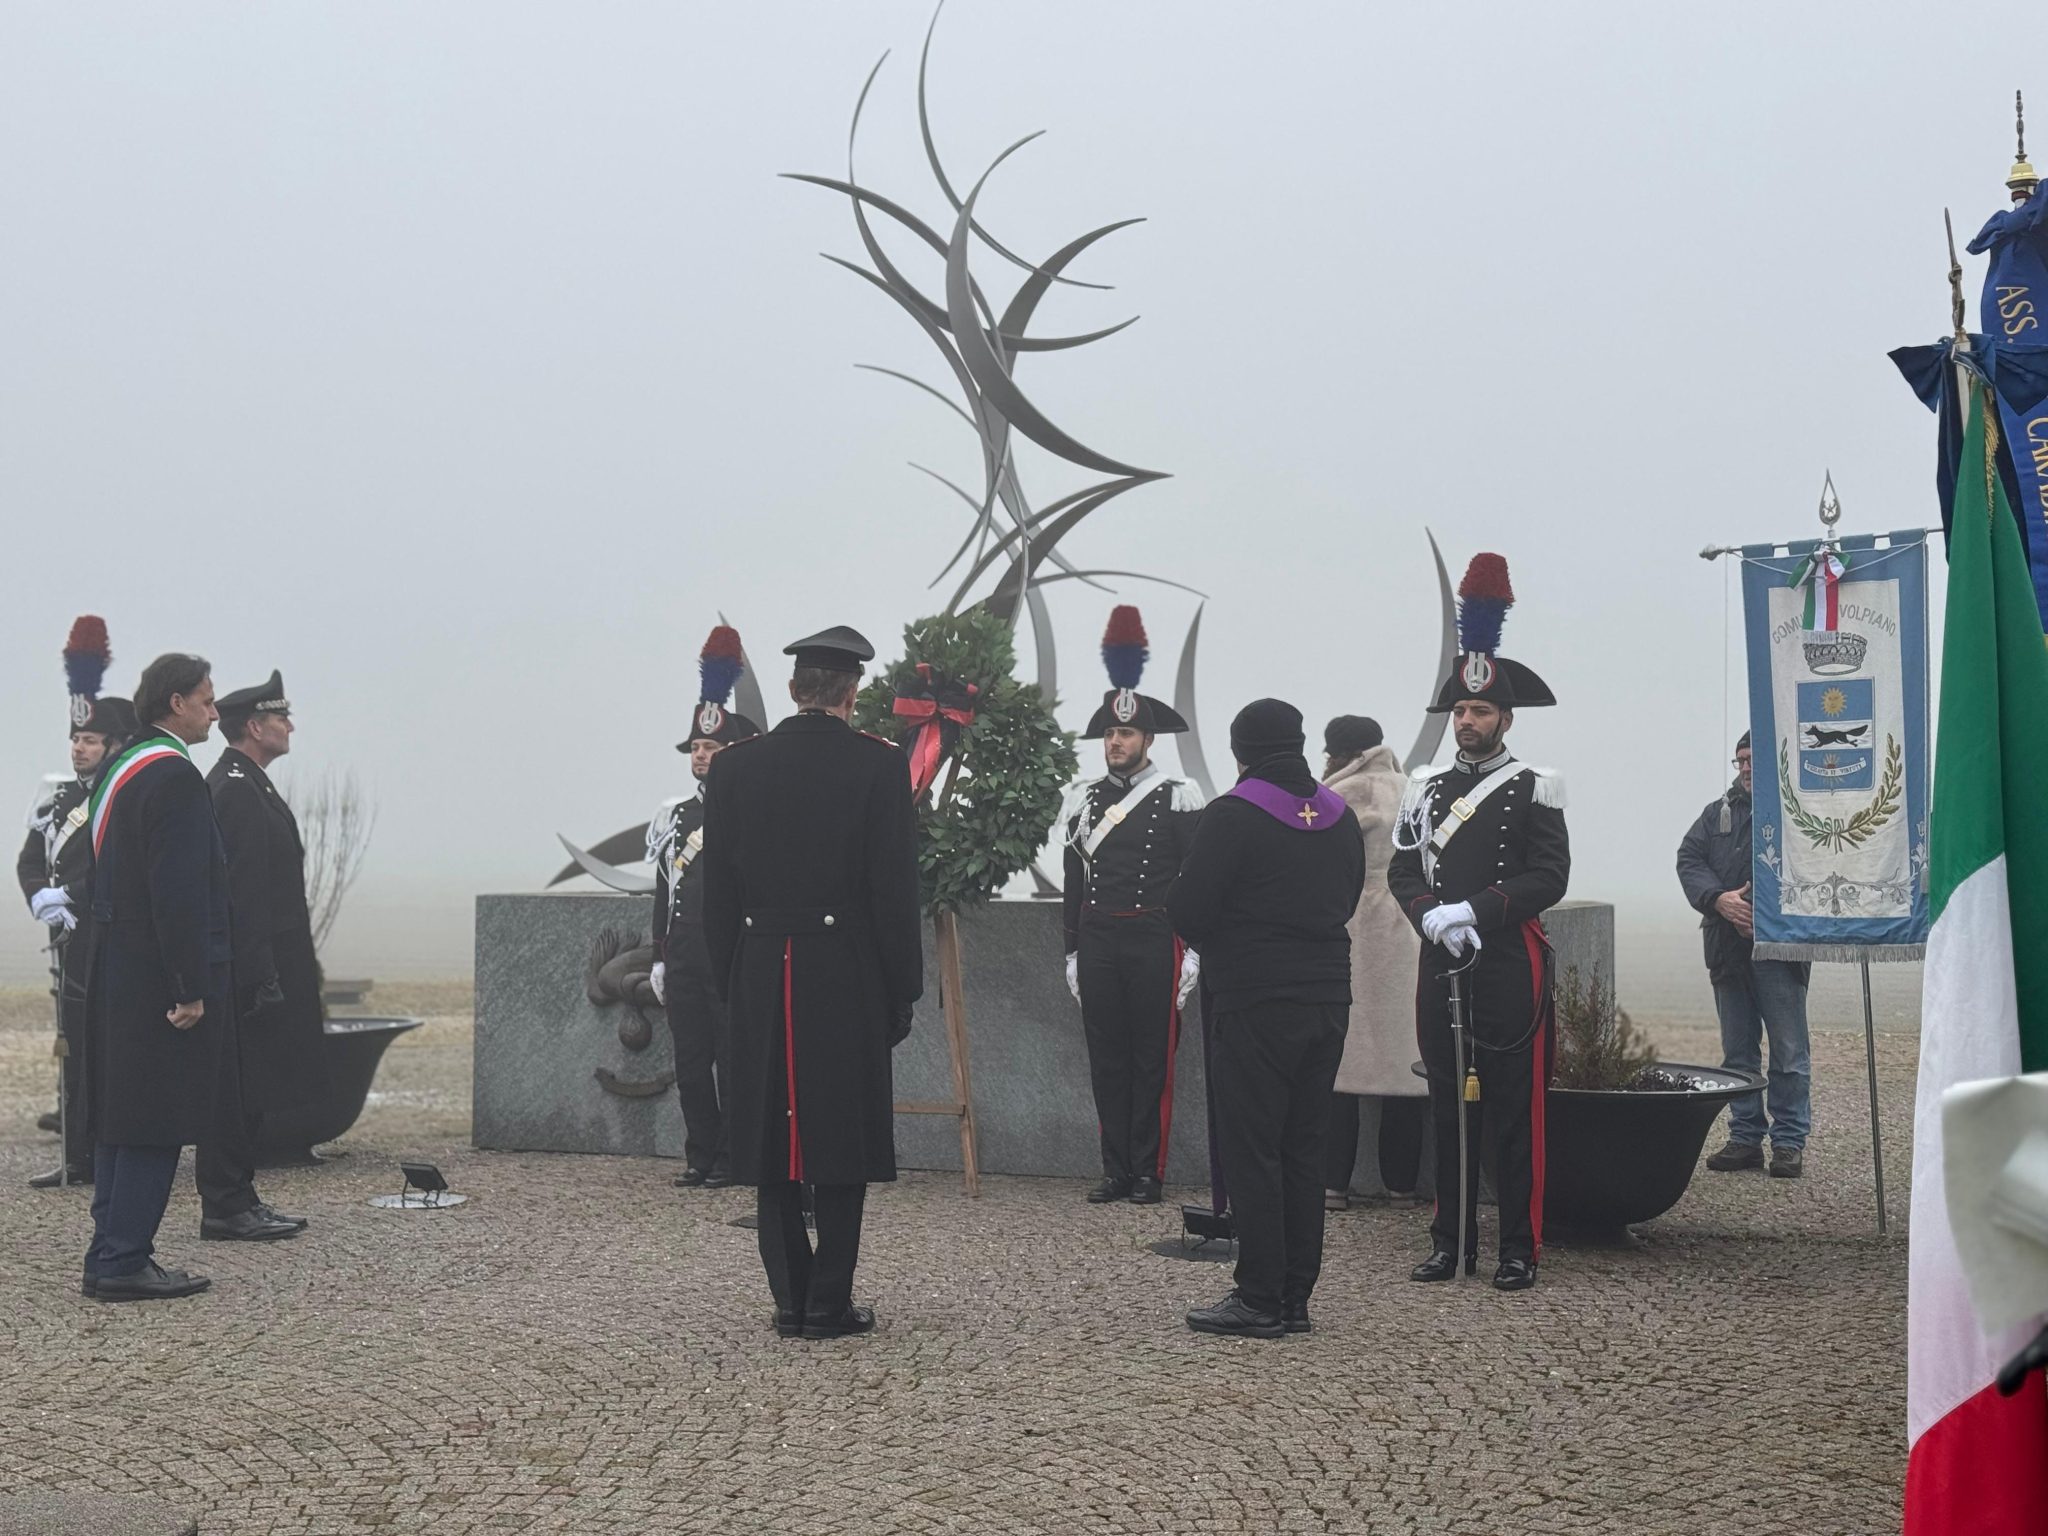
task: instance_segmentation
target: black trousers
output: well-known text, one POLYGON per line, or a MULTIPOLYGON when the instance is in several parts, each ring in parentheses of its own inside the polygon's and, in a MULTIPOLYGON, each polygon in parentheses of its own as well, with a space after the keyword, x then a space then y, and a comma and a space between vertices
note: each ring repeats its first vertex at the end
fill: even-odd
POLYGON ((1267 1002, 1238 1007, 1216 1018, 1213 1057, 1218 1146, 1239 1242, 1236 1287, 1248 1305, 1277 1312, 1283 1301, 1307 1301, 1319 1276, 1323 1251, 1325 1142, 1335 1074, 1342 1055, 1349 1005, 1267 1002))
POLYGON ((95 1229, 84 1259, 83 1272, 89 1276, 123 1276, 139 1272, 153 1257, 155 1238, 169 1199, 182 1149, 176 1146, 120 1145, 100 1144, 93 1153, 96 1181, 91 1210, 95 1229))
POLYGON ((863 1184, 822 1184, 811 1186, 817 1238, 814 1251, 804 1220, 804 1185, 781 1179, 761 1184, 757 1191, 757 1238, 764 1267, 777 1310, 798 1313, 823 1321, 838 1318, 851 1303, 854 1274, 857 1266, 867 1186, 863 1184))
POLYGON ((677 1093, 685 1125, 685 1160, 689 1167, 702 1171, 723 1170, 729 1162, 726 1122, 722 1111, 717 1070, 724 1053, 725 1011, 714 990, 710 971, 671 964, 666 971, 664 1007, 673 1045, 677 1093))
POLYGON ((255 1156, 253 1135, 245 1119, 215 1126, 209 1139, 195 1146, 195 1183, 201 1199, 203 1218, 221 1218, 235 1216, 253 1208, 260 1200, 254 1184, 255 1156))
MULTIPOLYGON (((1481 1168, 1489 1172, 1499 1205, 1499 1258, 1536 1261, 1541 1249, 1544 1093, 1548 1083, 1553 1041, 1547 949, 1539 943, 1533 958, 1523 929, 1490 938, 1478 961, 1463 977, 1468 1022, 1467 1061, 1479 1078, 1481 1100, 1465 1104, 1470 1162, 1464 1221, 1467 1253, 1477 1252, 1477 1210, 1481 1168)), ((1456 1251, 1461 1081, 1456 1070, 1450 1020, 1450 989, 1442 974, 1450 962, 1440 946, 1423 946, 1418 981, 1418 1036, 1429 1084, 1435 1143, 1438 1198, 1430 1229, 1433 1243, 1441 1251, 1456 1251)))
POLYGON ((84 992, 88 945, 74 933, 57 949, 55 979, 58 1004, 60 1068, 60 1112, 64 1142, 62 1154, 65 1166, 84 1177, 92 1176, 94 1147, 89 1124, 86 1053, 88 1032, 84 992))
MULTIPOLYGON (((1429 1099, 1424 1095, 1400 1097, 1376 1095, 1380 1110, 1376 1150, 1381 1181, 1392 1194, 1411 1194, 1419 1183, 1423 1141, 1429 1118, 1429 1099)), ((1328 1157, 1325 1179, 1328 1190, 1344 1191, 1349 1188, 1357 1160, 1363 1096, 1335 1092, 1332 1097, 1330 1129, 1326 1141, 1328 1157)))
POLYGON ((1163 1178, 1172 1107, 1172 1066, 1178 1042, 1178 1014, 1175 1006, 1180 952, 1169 920, 1163 909, 1113 917, 1091 910, 1083 916, 1079 942, 1078 974, 1081 1010, 1099 1126, 1102 1163, 1106 1177, 1123 1179, 1141 1176, 1163 1178))

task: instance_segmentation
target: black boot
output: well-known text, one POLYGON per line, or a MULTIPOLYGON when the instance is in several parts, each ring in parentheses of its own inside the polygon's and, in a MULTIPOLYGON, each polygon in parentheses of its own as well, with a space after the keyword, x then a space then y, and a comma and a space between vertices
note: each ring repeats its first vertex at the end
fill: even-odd
POLYGON ((1503 1291, 1518 1291, 1532 1288, 1536 1278, 1536 1267, 1533 1262, 1522 1259, 1503 1259, 1497 1267, 1492 1283, 1495 1289, 1503 1291))
POLYGON ((1190 1310, 1186 1315, 1187 1326, 1194 1331, 1218 1335, 1269 1339, 1281 1337, 1285 1329, 1281 1313, 1259 1310, 1245 1301, 1239 1291, 1234 1289, 1213 1307, 1190 1310))
POLYGON ((1087 1195, 1087 1203, 1102 1204, 1125 1201, 1131 1196, 1134 1181, 1128 1177, 1111 1177, 1106 1178, 1087 1195))
POLYGON ((836 1317, 824 1317, 806 1313, 801 1330, 802 1337, 809 1340, 825 1340, 871 1333, 877 1323, 872 1309, 859 1306, 849 1306, 836 1317))
POLYGON ((191 1275, 181 1270, 167 1270, 150 1260, 141 1270, 129 1275, 96 1277, 92 1294, 96 1300, 105 1303, 177 1298, 202 1292, 210 1286, 210 1278, 191 1275))
POLYGON ((1306 1300, 1282 1301, 1282 1317, 1284 1331, 1289 1334, 1305 1334, 1313 1330, 1306 1300))
MULTIPOLYGON (((1411 1270, 1410 1279, 1419 1282, 1431 1282, 1448 1281, 1455 1277, 1457 1269, 1457 1259, 1455 1253, 1444 1250, 1436 1250, 1424 1261, 1411 1270)), ((1476 1272, 1476 1254, 1468 1253, 1464 1265, 1465 1274, 1470 1275, 1476 1272)))

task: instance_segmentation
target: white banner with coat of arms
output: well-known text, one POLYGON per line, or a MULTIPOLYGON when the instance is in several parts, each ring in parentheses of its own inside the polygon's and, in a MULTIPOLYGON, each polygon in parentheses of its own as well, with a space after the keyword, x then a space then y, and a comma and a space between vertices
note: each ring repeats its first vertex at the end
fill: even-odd
POLYGON ((1757 958, 1838 961, 1919 959, 1927 937, 1928 685, 1925 541, 1915 532, 1742 549, 1753 770, 1753 901, 1757 958))

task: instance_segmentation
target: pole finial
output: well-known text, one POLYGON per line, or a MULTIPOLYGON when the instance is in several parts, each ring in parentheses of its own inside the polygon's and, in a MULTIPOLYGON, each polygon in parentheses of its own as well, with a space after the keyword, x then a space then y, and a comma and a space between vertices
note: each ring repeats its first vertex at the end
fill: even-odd
POLYGON ((2039 181, 2039 177, 2027 159, 2024 136, 2024 111, 2023 92, 2015 90, 2015 103, 2016 154, 2014 164, 2006 182, 2013 202, 2023 202, 2032 195, 2039 181))
POLYGON ((1818 507, 1818 515, 1825 531, 1824 536, 1831 541, 1835 536, 1835 531, 1842 515, 1842 507, 1837 493, 1832 483, 1831 471, 1824 471, 1824 484, 1818 507))
POLYGON ((1960 347, 1967 348, 1966 317, 1966 304, 1962 283, 1962 270, 1956 248, 1952 220, 1949 210, 1944 208, 1944 219, 1949 257, 1948 279, 1951 293, 1952 327, 1954 336, 1960 347))

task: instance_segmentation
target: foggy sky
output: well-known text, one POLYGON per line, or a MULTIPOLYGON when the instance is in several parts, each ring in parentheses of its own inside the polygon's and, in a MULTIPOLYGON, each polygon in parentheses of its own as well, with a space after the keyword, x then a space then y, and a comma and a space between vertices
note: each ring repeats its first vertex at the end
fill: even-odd
MULTIPOLYGON (((868 66, 890 48, 862 128, 861 179, 945 223, 917 141, 913 88, 927 0, 720 4, 9 5, 0 23, 0 480, 9 578, 0 616, 0 801, 11 816, 65 755, 61 640, 78 612, 106 615, 120 693, 159 650, 204 652, 223 691, 283 670, 300 732, 285 777, 352 767, 379 799, 377 842, 330 952, 330 969, 376 974, 467 969, 474 894, 537 888, 561 862, 554 832, 594 841, 681 789, 697 647, 722 608, 761 658, 823 624, 852 622, 892 656, 967 516, 911 459, 978 485, 974 438, 938 403, 852 366, 880 363, 950 387, 941 362, 902 312, 817 253, 859 254, 845 201, 776 173, 844 174, 846 122, 868 66)), ((1069 333, 1143 315, 1111 341, 1023 361, 1018 381, 1060 426, 1107 454, 1172 473, 1103 510, 1063 546, 1079 565, 1149 570, 1205 591, 1200 706, 1212 766, 1226 768, 1229 715, 1258 694, 1380 718, 1404 748, 1435 683, 1436 603, 1425 525, 1457 572, 1481 548, 1507 554, 1519 596, 1502 649, 1542 671, 1563 703, 1516 721, 1517 753, 1568 775, 1576 894, 1621 902, 1627 924, 1687 922, 1671 859, 1688 819, 1724 785, 1742 686, 1724 720, 1724 570, 1696 558, 1702 544, 1806 535, 1829 468, 1855 532, 1932 522, 1934 428, 1884 354, 1946 330, 1944 204, 1965 240, 2004 200, 2012 87, 2036 82, 1959 67, 1951 12, 1896 5, 1390 7, 1160 0, 951 0, 934 47, 933 126, 953 177, 967 184, 1014 138, 1051 130, 995 173, 980 212, 1006 244, 1041 255, 1102 222, 1143 214, 1072 269, 1115 290, 1055 289, 1034 329, 1069 333)), ((1063 656, 1061 720, 1079 727, 1105 686, 1094 651, 1110 603, 1139 601, 1153 633, 1152 688, 1166 690, 1196 598, 1126 583, 1115 598, 1068 582, 1050 590, 1063 656)), ((25 915, 0 927, 0 980, 28 979, 40 930, 25 915)), ((1040 506, 1089 478, 1027 449, 1024 484, 1040 506)), ((2032 36, 2039 16, 2015 4, 1976 8, 1972 37, 2032 36)), ((979 250, 976 270, 1002 303, 1020 274, 979 250)), ((889 246, 936 293, 939 263, 893 236, 889 246)))

